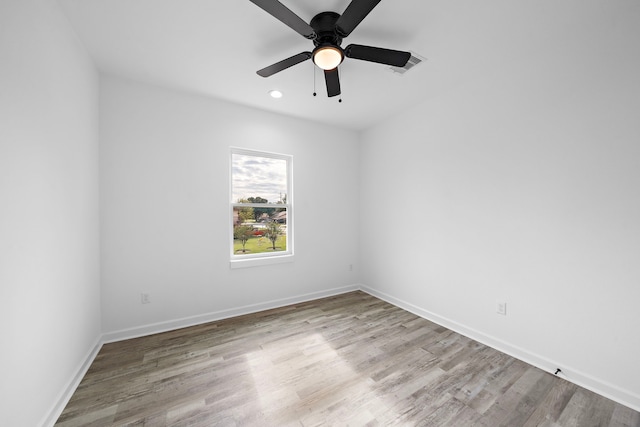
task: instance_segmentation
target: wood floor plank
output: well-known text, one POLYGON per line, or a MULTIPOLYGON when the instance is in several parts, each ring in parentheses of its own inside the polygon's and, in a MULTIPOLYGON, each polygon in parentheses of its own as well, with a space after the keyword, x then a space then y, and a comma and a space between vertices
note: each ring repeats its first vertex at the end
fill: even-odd
POLYGON ((544 427, 593 426, 640 427, 640 414, 488 347, 362 292, 345 294, 145 337, 104 345, 55 425, 62 427, 83 426, 340 426, 425 426, 544 427))
POLYGON ((577 389, 577 385, 559 379, 554 381, 552 387, 531 415, 524 424, 523 427, 535 427, 537 426, 556 423, 561 414, 564 410, 570 399, 577 389))

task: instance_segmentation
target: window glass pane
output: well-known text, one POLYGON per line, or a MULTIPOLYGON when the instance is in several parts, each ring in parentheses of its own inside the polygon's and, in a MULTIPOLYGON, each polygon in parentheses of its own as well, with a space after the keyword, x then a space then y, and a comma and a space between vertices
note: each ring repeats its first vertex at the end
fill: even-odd
POLYGON ((233 153, 232 158, 232 203, 286 203, 287 191, 287 161, 284 159, 278 159, 233 153))
POLYGON ((252 207, 239 207, 235 206, 233 210, 234 230, 234 255, 248 255, 262 253, 270 253, 283 251, 287 251, 287 209, 283 207, 277 208, 266 207, 262 208, 252 207))

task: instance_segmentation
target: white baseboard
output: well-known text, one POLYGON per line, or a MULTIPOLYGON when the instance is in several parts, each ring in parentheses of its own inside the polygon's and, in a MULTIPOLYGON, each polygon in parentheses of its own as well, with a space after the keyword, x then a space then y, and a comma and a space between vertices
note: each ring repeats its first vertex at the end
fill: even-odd
POLYGON ((103 344, 101 337, 98 337, 95 343, 84 358, 82 360, 73 377, 69 380, 66 386, 60 394, 56 402, 48 412, 39 425, 43 427, 53 426, 68 403, 86 373, 100 350, 103 344))
POLYGON ((326 290, 275 300, 214 312, 167 321, 106 333, 103 336, 103 343, 109 343, 164 332, 234 317, 258 312, 312 300, 336 295, 348 292, 359 290, 357 284, 348 286, 326 290))
POLYGON ((543 370, 554 374, 556 367, 562 366, 562 372, 559 376, 564 379, 635 410, 640 412, 640 396, 630 391, 621 388, 580 371, 571 369, 571 367, 511 344, 472 328, 436 314, 405 301, 361 284, 360 290, 428 320, 438 324, 470 338, 543 370))

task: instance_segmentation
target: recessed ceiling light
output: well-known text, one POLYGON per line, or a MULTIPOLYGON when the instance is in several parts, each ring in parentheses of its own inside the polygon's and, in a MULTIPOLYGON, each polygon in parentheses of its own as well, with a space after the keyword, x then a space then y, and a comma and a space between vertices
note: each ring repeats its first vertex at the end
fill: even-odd
POLYGON ((270 92, 269 90, 269 95, 273 98, 274 98, 278 99, 283 97, 283 93, 281 91, 277 90, 271 90, 270 92))

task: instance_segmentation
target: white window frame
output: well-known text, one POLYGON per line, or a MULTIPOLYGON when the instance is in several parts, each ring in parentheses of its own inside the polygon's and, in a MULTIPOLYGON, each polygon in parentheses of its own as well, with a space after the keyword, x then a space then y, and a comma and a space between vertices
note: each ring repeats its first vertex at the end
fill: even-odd
POLYGON ((293 262, 294 258, 294 230, 293 199, 293 156, 289 155, 234 147, 231 147, 229 157, 229 199, 230 203, 229 212, 230 217, 228 223, 229 228, 230 268, 242 268, 282 263, 293 262), (267 204, 255 203, 237 203, 233 198, 233 154, 277 159, 286 161, 287 184, 286 203, 282 204, 266 203, 267 204), (234 207, 265 207, 269 208, 278 207, 283 207, 287 210, 286 250, 278 252, 236 255, 234 252, 234 207))

